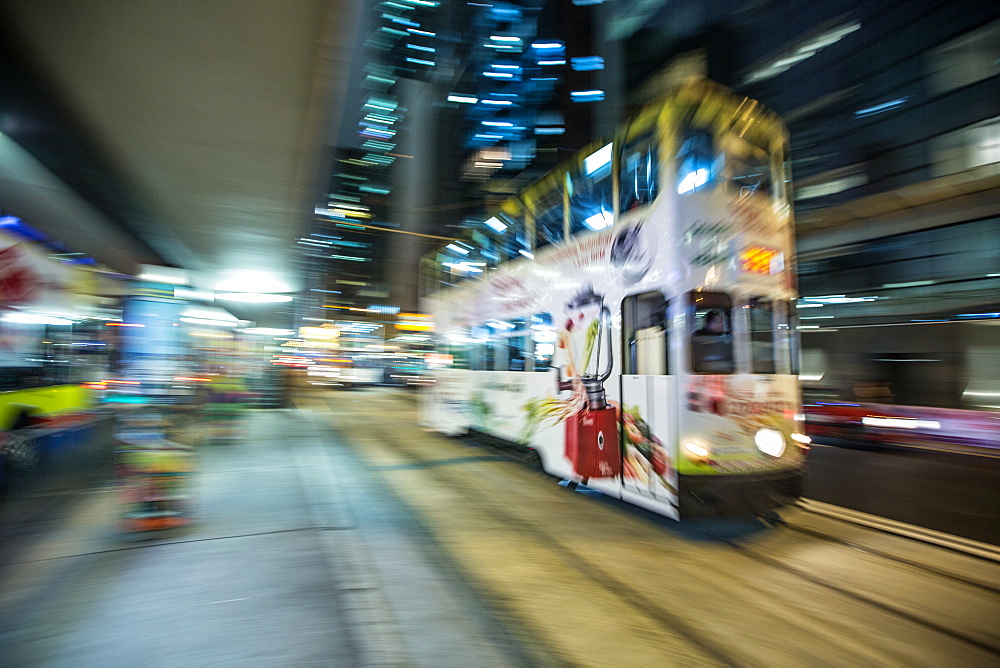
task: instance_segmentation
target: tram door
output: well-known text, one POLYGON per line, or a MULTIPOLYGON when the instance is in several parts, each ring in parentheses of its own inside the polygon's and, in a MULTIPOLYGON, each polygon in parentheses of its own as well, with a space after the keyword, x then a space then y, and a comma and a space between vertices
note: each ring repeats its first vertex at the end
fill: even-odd
POLYGON ((670 367, 670 305, 662 293, 654 291, 625 297, 622 304, 622 349, 621 426, 623 496, 626 500, 676 516, 677 498, 677 475, 674 465, 676 461, 678 388, 677 378, 670 367))

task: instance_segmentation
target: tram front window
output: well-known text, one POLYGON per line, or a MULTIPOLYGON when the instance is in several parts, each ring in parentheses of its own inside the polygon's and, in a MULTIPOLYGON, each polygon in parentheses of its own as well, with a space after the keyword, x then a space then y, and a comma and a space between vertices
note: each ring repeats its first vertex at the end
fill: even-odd
POLYGON ((690 323, 694 326, 691 336, 691 369, 694 374, 730 374, 734 372, 733 340, 731 325, 731 301, 728 294, 709 292, 691 292, 689 296, 690 323))
POLYGON ((727 167, 732 183, 741 197, 753 193, 770 194, 772 186, 771 157, 767 151, 746 141, 731 139, 728 154, 728 163, 727 167))

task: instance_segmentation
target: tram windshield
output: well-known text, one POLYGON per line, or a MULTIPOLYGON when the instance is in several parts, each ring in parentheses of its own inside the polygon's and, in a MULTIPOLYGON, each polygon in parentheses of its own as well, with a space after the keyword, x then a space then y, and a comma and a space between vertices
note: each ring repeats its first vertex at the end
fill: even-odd
POLYGON ((727 164, 726 168, 729 178, 737 192, 742 196, 752 193, 771 194, 772 184, 771 155, 767 150, 744 139, 733 136, 728 136, 726 144, 727 164))

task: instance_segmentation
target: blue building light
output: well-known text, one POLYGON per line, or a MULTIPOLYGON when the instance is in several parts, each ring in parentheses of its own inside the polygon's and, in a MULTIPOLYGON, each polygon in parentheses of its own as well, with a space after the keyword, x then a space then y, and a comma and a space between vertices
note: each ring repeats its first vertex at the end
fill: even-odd
POLYGON ((587 71, 604 70, 604 59, 599 56, 587 56, 585 57, 577 57, 571 58, 571 66, 574 71, 587 71))
POLYGON ((588 90, 586 91, 573 91, 570 93, 572 101, 577 102, 590 102, 604 100, 605 95, 603 90, 588 90))
POLYGON ((907 97, 903 97, 887 102, 859 110, 854 112, 855 116, 859 118, 873 115, 894 109, 904 104, 909 98, 907 97))

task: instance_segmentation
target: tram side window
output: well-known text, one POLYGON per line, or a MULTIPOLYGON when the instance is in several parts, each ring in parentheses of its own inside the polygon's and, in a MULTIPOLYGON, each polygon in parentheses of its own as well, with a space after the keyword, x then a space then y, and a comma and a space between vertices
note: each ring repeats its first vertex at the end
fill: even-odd
POLYGON ((472 327, 472 342, 471 351, 472 363, 471 368, 475 370, 491 370, 493 359, 492 350, 490 346, 490 336, 488 327, 481 325, 472 327))
POLYGON ((530 326, 532 345, 532 362, 534 371, 548 371, 551 365, 551 361, 555 351, 555 345, 557 337, 551 313, 540 313, 532 316, 530 326))
POLYGON ((772 301, 764 297, 755 297, 750 299, 747 305, 751 344, 752 373, 771 374, 776 373, 775 362, 775 341, 774 332, 775 322, 772 301))
POLYGON ((506 337, 497 336, 494 332, 490 340, 488 361, 489 365, 487 370, 507 370, 507 358, 506 337))
POLYGON ((585 158, 581 167, 568 181, 567 185, 570 189, 570 230, 572 234, 593 230, 599 230, 611 225, 614 221, 612 163, 612 151, 613 145, 610 143, 585 158))
POLYGON ((669 373, 669 332, 668 301, 658 290, 627 297, 622 302, 624 347, 623 373, 643 375, 664 375, 669 373))
POLYGON ((527 358, 527 339, 524 319, 517 319, 508 322, 514 328, 508 332, 506 337, 507 359, 507 370, 512 371, 525 371, 527 358))
POLYGON ((525 239, 525 228, 523 215, 515 215, 508 213, 497 213, 496 215, 488 219, 484 224, 492 230, 495 241, 495 246, 500 262, 520 257, 518 250, 527 247, 525 239))
POLYGON ((731 298, 725 293, 695 291, 689 293, 688 308, 692 332, 690 340, 691 346, 691 369, 694 374, 730 374, 734 372, 733 338, 731 324, 731 298))
POLYGON ((690 193, 711 183, 715 177, 717 170, 712 136, 710 132, 687 127, 684 132, 683 141, 677 155, 677 194, 683 194, 690 193))
POLYGON ((536 249, 562 240, 564 235, 563 202, 561 189, 554 187, 537 199, 535 211, 536 249))
POLYGON ((472 362, 473 352, 469 343, 470 336, 468 330, 454 332, 447 337, 439 337, 436 352, 442 355, 449 356, 451 361, 450 368, 457 369, 472 369, 472 362))
POLYGON ((800 361, 801 353, 797 331, 797 316, 794 302, 786 301, 777 302, 779 318, 777 326, 780 338, 785 342, 784 353, 788 355, 788 373, 798 376, 800 372, 800 361))
POLYGON ((655 201, 658 191, 659 161, 657 144, 654 135, 650 133, 627 144, 622 153, 620 173, 620 187, 621 211, 627 211, 655 201))

